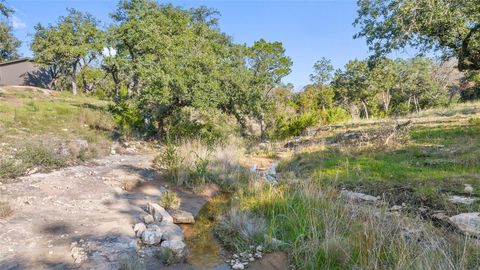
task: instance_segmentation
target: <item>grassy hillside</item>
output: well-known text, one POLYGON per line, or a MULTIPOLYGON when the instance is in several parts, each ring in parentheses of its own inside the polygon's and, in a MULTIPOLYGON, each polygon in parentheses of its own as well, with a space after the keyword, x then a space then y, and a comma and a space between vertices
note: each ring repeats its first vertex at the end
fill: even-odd
MULTIPOLYGON (((471 195, 464 192, 464 184, 477 185, 480 178, 480 136, 480 102, 460 105, 447 109, 426 111, 419 115, 413 115, 400 119, 390 119, 353 122, 334 127, 328 131, 320 132, 310 140, 322 138, 324 142, 311 147, 306 147, 291 159, 283 163, 284 169, 294 172, 299 177, 312 179, 320 185, 361 191, 372 195, 385 197, 391 204, 407 204, 451 211, 467 210, 465 206, 450 203, 447 199, 447 195, 471 195), (400 123, 406 123, 411 120, 411 124, 405 131, 393 132, 395 126, 400 123), (387 138, 394 133, 386 144, 387 138)), ((480 195, 480 189, 474 189, 473 195, 480 195)), ((479 204, 473 204, 470 208, 477 208, 479 204)))
POLYGON ((237 191, 233 197, 235 209, 222 222, 219 235, 224 242, 238 251, 245 250, 248 246, 261 241, 269 250, 282 249, 290 255, 290 263, 298 269, 477 269, 479 264, 480 245, 476 239, 458 233, 449 226, 432 218, 432 213, 444 212, 448 217, 460 213, 478 211, 479 201, 469 206, 448 201, 448 195, 461 195, 472 198, 479 197, 480 163, 480 103, 458 104, 450 108, 426 111, 396 119, 361 120, 319 128, 310 135, 276 145, 277 152, 282 158, 279 168, 280 184, 275 186, 253 182, 237 191), (381 205, 356 203, 350 204, 341 199, 340 190, 345 189, 382 197, 386 203, 381 205), (473 186, 473 194, 464 191, 464 183, 473 186), (401 206, 399 210, 391 210, 394 205, 401 206))
POLYGON ((9 178, 33 171, 43 171, 76 163, 91 158, 104 155, 110 152, 111 138, 114 126, 113 120, 106 110, 108 103, 91 97, 75 96, 65 92, 59 92, 36 88, 26 87, 1 87, 0 95, 0 179, 9 178))

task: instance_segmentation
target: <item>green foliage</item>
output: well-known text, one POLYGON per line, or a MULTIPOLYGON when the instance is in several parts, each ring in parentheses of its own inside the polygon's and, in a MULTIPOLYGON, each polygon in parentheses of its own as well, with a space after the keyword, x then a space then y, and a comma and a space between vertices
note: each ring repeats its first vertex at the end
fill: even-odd
POLYGON ((196 110, 190 107, 179 110, 170 117, 166 119, 166 125, 168 137, 177 141, 180 141, 186 139, 195 139, 200 140, 208 145, 212 145, 225 142, 228 136, 235 132, 235 121, 228 116, 220 111, 212 109, 202 110, 196 110))
POLYGON ((170 182, 171 181, 180 185, 184 184, 181 178, 182 168, 182 164, 185 158, 180 155, 177 149, 177 146, 168 140, 165 146, 165 150, 154 159, 153 163, 157 170, 164 170, 166 176, 170 178, 170 182))
POLYGON ((385 55, 395 50, 410 46, 425 51, 432 49, 441 50, 446 57, 455 56, 458 60, 458 66, 460 70, 480 70, 480 6, 477 0, 455 1, 443 0, 435 1, 434 5, 431 1, 399 0, 378 1, 374 0, 359 0, 358 5, 358 16, 354 24, 360 26, 362 30, 355 36, 359 38, 366 37, 367 43, 376 56, 385 55))
POLYGON ((323 123, 328 124, 332 124, 348 120, 351 117, 349 113, 344 109, 340 107, 336 106, 320 112, 321 118, 323 123))
POLYGON ((139 104, 137 100, 129 99, 118 103, 114 106, 110 106, 109 110, 111 111, 114 116, 115 121, 122 130, 127 133, 131 131, 144 131, 148 132, 148 127, 149 126, 145 127, 144 118, 143 119, 141 108, 139 108, 139 104))
POLYGON ((177 194, 176 192, 171 191, 167 191, 163 193, 159 200, 159 205, 166 209, 176 209, 180 207, 180 199, 177 194))
POLYGON ((287 121, 283 126, 279 126, 276 135, 277 138, 282 139, 288 138, 294 136, 298 136, 302 134, 307 128, 313 126, 319 122, 319 115, 314 112, 312 113, 305 113, 295 116, 287 121))
POLYGON ((34 58, 35 62, 49 68, 53 81, 51 87, 55 87, 57 80, 61 77, 67 78, 71 84, 73 93, 77 94, 77 73, 84 68, 93 62, 104 47, 103 37, 103 33, 98 27, 99 21, 90 14, 81 12, 74 9, 68 9, 68 15, 61 17, 56 25, 50 25, 45 27, 40 24, 35 26, 35 33, 31 48, 34 53, 34 58))
POLYGON ((313 83, 319 85, 324 85, 328 83, 333 77, 333 73, 334 69, 333 65, 331 64, 331 60, 330 60, 323 57, 321 59, 316 62, 315 63, 313 67, 314 71, 314 73, 310 75, 310 78, 313 83))
MULTIPOLYGON (((0 62, 11 60, 18 58, 19 56, 17 49, 19 48, 21 44, 20 40, 15 37, 13 33, 13 27, 6 22, 2 20, 0 22, 0 62)), ((4 13, 4 8, 3 3, 0 7, 0 12, 4 13)))

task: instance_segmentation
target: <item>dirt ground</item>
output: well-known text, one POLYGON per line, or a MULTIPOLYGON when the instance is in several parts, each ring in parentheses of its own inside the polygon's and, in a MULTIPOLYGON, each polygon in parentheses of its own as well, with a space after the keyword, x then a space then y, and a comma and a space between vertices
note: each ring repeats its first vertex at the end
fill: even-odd
MULTIPOLYGON (((0 185, 0 199, 9 201, 13 209, 13 214, 6 219, 0 219, 0 269, 118 269, 121 263, 132 254, 137 245, 132 227, 136 223, 146 214, 144 210, 148 201, 157 201, 161 194, 164 184, 150 166, 153 154, 137 154, 135 155, 115 155, 89 162, 84 165, 72 167, 45 174, 35 174, 20 178, 12 183, 0 185), (88 260, 81 264, 77 264, 72 256, 79 250, 88 254, 88 260), (76 241, 78 249, 73 248, 76 241)), ((203 194, 197 195, 187 191, 178 191, 182 203, 181 208, 196 215, 203 205, 217 190, 209 186, 203 194)), ((158 269, 159 262, 152 260, 146 260, 150 264, 158 269)), ((188 266, 180 266, 169 269, 189 269, 188 266)))

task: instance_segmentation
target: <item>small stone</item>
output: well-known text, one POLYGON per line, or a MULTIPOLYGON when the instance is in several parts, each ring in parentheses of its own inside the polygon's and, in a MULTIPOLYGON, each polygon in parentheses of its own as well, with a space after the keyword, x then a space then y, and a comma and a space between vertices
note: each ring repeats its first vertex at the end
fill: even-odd
POLYGON ((256 247, 256 251, 258 252, 261 252, 263 249, 264 248, 260 245, 256 247))
POLYGON ((395 205, 389 209, 391 210, 389 211, 399 211, 403 208, 401 207, 403 206, 395 205))
POLYGON ((245 266, 241 263, 237 262, 239 263, 235 263, 232 267, 232 269, 237 270, 241 270, 245 269, 245 266))
POLYGON ((146 227, 144 223, 138 223, 134 225, 134 230, 136 237, 137 237, 141 238, 143 234, 146 229, 146 227))
POLYGON ((378 198, 373 196, 361 193, 344 190, 343 189, 340 193, 341 197, 345 200, 349 202, 362 202, 360 201, 374 202, 378 201, 378 198))
POLYGON ((75 263, 78 264, 82 264, 87 258, 87 254, 83 248, 81 247, 74 246, 71 250, 71 255, 74 260, 75 263))
POLYGON ((251 257, 249 259, 250 263, 251 262, 255 261, 255 258, 251 257))
POLYGON ((152 215, 145 215, 143 218, 146 224, 153 224, 155 221, 152 215))

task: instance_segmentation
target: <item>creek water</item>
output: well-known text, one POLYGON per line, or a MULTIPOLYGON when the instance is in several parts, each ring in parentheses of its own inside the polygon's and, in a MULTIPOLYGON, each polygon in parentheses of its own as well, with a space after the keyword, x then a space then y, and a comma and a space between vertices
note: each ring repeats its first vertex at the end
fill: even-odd
POLYGON ((224 213, 229 205, 229 198, 228 194, 218 194, 207 202, 200 211, 196 218, 195 223, 190 225, 185 224, 181 226, 184 232, 185 240, 188 247, 190 254, 187 259, 188 264, 197 270, 225 270, 230 268, 225 262, 225 253, 218 240, 214 237, 213 229, 222 213, 224 213))

